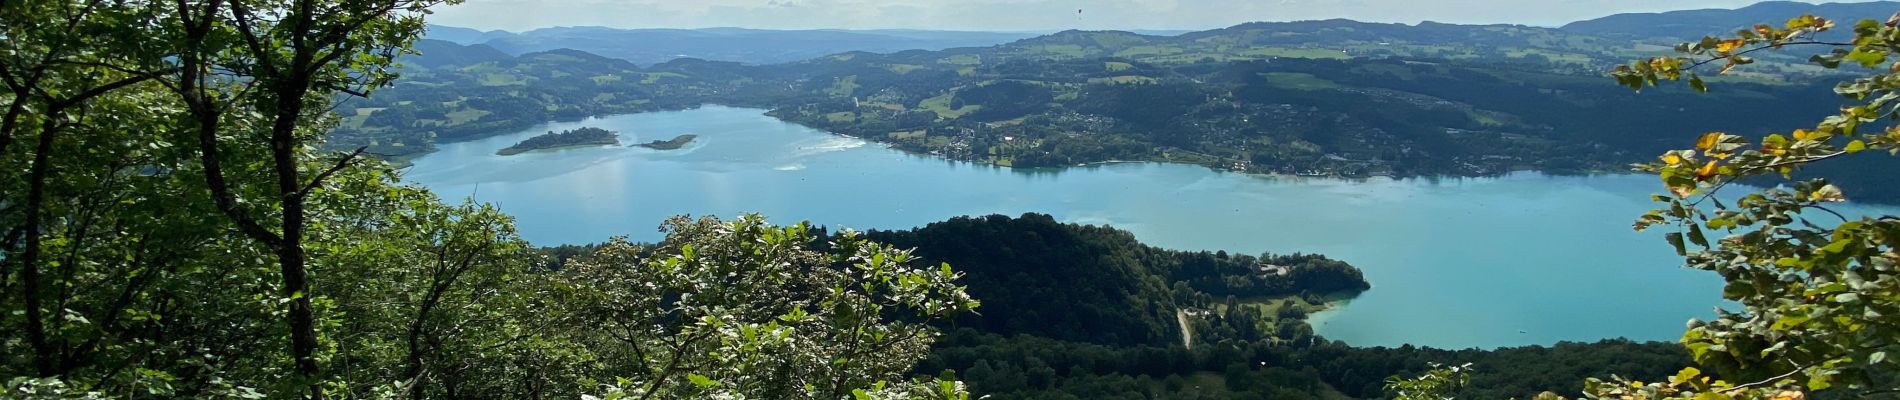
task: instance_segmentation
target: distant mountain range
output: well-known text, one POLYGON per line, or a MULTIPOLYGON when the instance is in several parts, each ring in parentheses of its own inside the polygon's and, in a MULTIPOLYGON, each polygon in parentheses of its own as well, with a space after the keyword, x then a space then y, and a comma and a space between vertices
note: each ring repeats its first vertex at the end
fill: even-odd
MULTIPOLYGON (((1107 160, 1152 160, 1261 172, 1352 176, 1483 175, 1527 168, 1549 171, 1613 170, 1691 139, 1672 134, 1714 130, 1755 133, 1798 124, 1837 108, 1839 99, 1827 89, 1842 76, 1804 65, 1806 49, 1762 54, 1761 62, 1727 74, 1706 76, 1721 89, 1703 96, 1672 87, 1637 94, 1608 82, 1603 73, 1614 64, 1665 53, 1675 41, 1811 12, 1851 24, 1853 18, 1885 18, 1900 2, 1795 6, 1770 2, 1738 10, 1618 15, 1557 28, 1515 25, 1399 24, 1339 20, 1249 23, 1216 30, 1168 35, 1115 31, 1067 31, 1031 37, 987 36, 993 42, 933 50, 910 50, 894 43, 939 43, 983 37, 971 32, 887 31, 629 30, 602 28, 559 28, 516 33, 433 27, 430 36, 479 44, 424 39, 398 84, 341 107, 345 117, 329 144, 341 148, 369 146, 380 155, 413 155, 428 151, 435 140, 463 140, 527 128, 545 121, 720 104, 771 109, 779 119, 944 157, 1011 166, 1063 166, 1107 160), (1737 116, 1715 123, 1679 117, 1700 114, 1737 116), (688 46, 686 37, 724 46, 688 46), (556 48, 532 52, 524 43, 556 48), (667 58, 687 50, 693 57, 667 58)), ((1900 202, 1899 189, 1856 194, 1900 202)), ((1852 185, 1872 189, 1900 187, 1884 183, 1852 185)))
POLYGON ((1761 23, 1776 23, 1801 14, 1811 14, 1841 22, 1843 28, 1849 27, 1854 20, 1871 19, 1884 21, 1900 9, 1900 2, 1887 1, 1817 4, 1788 1, 1769 1, 1737 9, 1709 9, 1676 11, 1657 13, 1639 13, 1621 14, 1567 24, 1560 29, 1573 33, 1634 40, 1651 39, 1687 40, 1709 35, 1726 34, 1761 23))
MULTIPOLYGON (((1817 4, 1787 1, 1769 1, 1737 9, 1715 9, 1621 14, 1571 23, 1555 29, 1515 25, 1383 24, 1341 20, 1251 23, 1204 32, 1176 31, 1116 31, 1118 43, 1077 43, 1085 48, 1126 50, 1146 42, 1179 42, 1240 31, 1261 32, 1240 45, 1314 45, 1339 47, 1342 43, 1362 43, 1357 49, 1339 48, 1347 54, 1382 51, 1362 44, 1392 43, 1431 44, 1439 43, 1488 44, 1556 49, 1573 56, 1628 56, 1618 48, 1631 48, 1630 41, 1651 45, 1668 45, 1709 35, 1725 34, 1760 23, 1780 21, 1794 15, 1809 13, 1839 21, 1870 19, 1884 20, 1900 9, 1900 1, 1817 4), (1569 41, 1568 46, 1525 45, 1553 40, 1569 41)), ((1061 41, 1063 34, 1052 32, 995 32, 915 30, 773 30, 734 28, 678 29, 623 29, 603 27, 557 27, 514 32, 431 25, 424 38, 480 47, 472 50, 454 49, 442 43, 422 44, 423 50, 457 53, 449 60, 431 60, 435 63, 465 64, 558 49, 574 49, 647 66, 685 57, 757 65, 793 62, 850 52, 891 53, 909 50, 938 50, 967 47, 990 47, 1024 40, 1061 41)), ((1398 55, 1418 56, 1417 52, 1397 51, 1398 55)), ((1117 56, 1112 52, 1087 56, 1117 56)))

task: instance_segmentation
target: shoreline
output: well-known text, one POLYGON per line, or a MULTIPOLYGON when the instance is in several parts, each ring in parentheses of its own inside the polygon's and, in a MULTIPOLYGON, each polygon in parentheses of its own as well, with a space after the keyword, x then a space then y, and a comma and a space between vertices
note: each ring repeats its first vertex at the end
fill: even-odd
POLYGON ((1385 178, 1394 180, 1444 178, 1497 178, 1520 172, 1535 172, 1552 176, 1593 176, 1627 174, 1631 172, 1600 169, 1564 172, 1555 172, 1532 168, 1516 167, 1496 174, 1448 174, 1351 176, 1341 175, 1309 175, 1243 171, 1197 163, 1162 160, 1107 160, 1087 162, 1069 165, 1024 167, 987 161, 952 158, 926 152, 917 152, 896 147, 890 143, 874 139, 862 138, 772 116, 774 110, 756 107, 706 103, 687 107, 659 109, 624 113, 594 115, 571 121, 548 120, 540 122, 523 129, 467 136, 451 140, 437 139, 427 151, 406 154, 385 160, 396 165, 412 164, 414 160, 438 152, 433 144, 465 142, 509 134, 515 131, 531 129, 537 126, 560 122, 576 122, 612 116, 649 113, 690 111, 710 106, 732 108, 762 110, 761 114, 780 122, 818 131, 831 135, 862 140, 910 155, 1023 171, 1048 170, 1058 172, 1071 168, 1097 167, 1118 164, 1154 163, 1200 166, 1217 172, 1232 173, 1276 179, 1304 180, 1309 179, 1329 179, 1357 181, 1379 178, 1385 178))
POLYGON ((512 156, 527 153, 575 148, 582 147, 592 147, 615 146, 620 144, 617 140, 612 142, 605 141, 555 146, 516 150, 511 151, 513 147, 497 150, 496 155, 503 156, 512 156))

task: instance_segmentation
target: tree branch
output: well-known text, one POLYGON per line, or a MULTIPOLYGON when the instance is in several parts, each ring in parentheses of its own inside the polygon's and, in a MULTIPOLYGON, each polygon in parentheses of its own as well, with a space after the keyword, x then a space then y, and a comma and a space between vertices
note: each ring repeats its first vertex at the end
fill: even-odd
POLYGON ((61 109, 71 107, 95 97, 108 93, 115 90, 152 79, 153 75, 141 75, 123 79, 89 89, 72 97, 56 101, 51 104, 51 108, 56 108, 61 109))
POLYGON ((272 53, 265 50, 251 25, 252 18, 248 9, 242 1, 232 2, 232 10, 238 31, 251 51, 262 62, 256 63, 262 67, 261 71, 267 77, 277 76, 276 61, 272 53))
POLYGON ((1791 377, 1800 373, 1809 367, 1799 367, 1786 373, 1759 381, 1741 385, 1722 390, 1723 393, 1730 393, 1739 391, 1762 385, 1774 383, 1774 382, 1791 377))
POLYGON ((1693 62, 1683 70, 1692 70, 1717 61, 1726 60, 1756 52, 1772 49, 1778 49, 1784 46, 1795 45, 1820 45, 1841 47, 1842 46, 1853 46, 1853 43, 1828 42, 1811 40, 1806 41, 1790 42, 1775 44, 1753 48, 1739 52, 1713 57, 1706 60, 1702 60, 1693 62))
POLYGON ((335 173, 349 166, 353 161, 366 152, 368 146, 363 146, 346 155, 330 168, 318 174, 307 184, 293 194, 300 198, 305 197, 325 180, 335 173))

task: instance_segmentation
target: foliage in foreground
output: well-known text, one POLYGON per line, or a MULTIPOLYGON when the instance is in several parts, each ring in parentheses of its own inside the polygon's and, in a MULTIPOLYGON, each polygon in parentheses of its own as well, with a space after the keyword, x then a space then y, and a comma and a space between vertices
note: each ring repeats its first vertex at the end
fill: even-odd
POLYGON ((336 155, 317 151, 339 95, 364 96, 392 81, 391 61, 411 48, 429 7, 455 1, 221 0, 194 2, 67 0, 0 3, 0 172, 0 328, 0 398, 573 398, 592 391, 650 397, 841 398, 860 390, 873 397, 959 398, 958 383, 898 384, 936 336, 929 323, 975 307, 948 267, 914 268, 908 253, 849 236, 822 243, 803 225, 774 228, 758 217, 669 221, 667 241, 651 248, 619 242, 554 270, 515 234, 511 218, 489 206, 446 204, 424 189, 401 185, 386 166, 363 157, 365 149, 336 155))
POLYGON ((1719 131, 1703 134, 1692 149, 1672 151, 1639 168, 1659 174, 1670 194, 1654 196, 1664 206, 1638 219, 1636 229, 1669 225, 1668 241, 1687 258, 1688 267, 1715 272, 1727 281, 1723 297, 1744 306, 1739 312, 1723 311, 1713 321, 1693 321, 1681 340, 1704 369, 1688 368, 1659 382, 1591 381, 1586 394, 1598 398, 1649 399, 1804 398, 1808 393, 1864 398, 1898 392, 1894 354, 1900 347, 1900 235, 1900 218, 1889 216, 1848 216, 1830 208, 1846 199, 1840 188, 1823 179, 1810 179, 1726 199, 1720 190, 1742 179, 1777 174, 1788 178, 1798 169, 1826 161, 1877 151, 1900 154, 1900 126, 1890 123, 1900 116, 1900 65, 1890 58, 1900 47, 1900 14, 1887 21, 1862 20, 1854 25, 1851 42, 1826 42, 1816 36, 1835 27, 1834 22, 1812 16, 1798 16, 1779 26, 1759 25, 1730 37, 1711 37, 1677 47, 1682 56, 1652 58, 1618 68, 1613 75, 1623 84, 1638 89, 1668 80, 1686 80, 1694 90, 1709 90, 1697 69, 1718 64, 1722 73, 1754 62, 1752 52, 1815 44, 1833 49, 1811 59, 1821 67, 1864 66, 1869 76, 1837 85, 1835 92, 1854 102, 1810 128, 1768 135, 1756 140, 1719 131))
POLYGON ((897 393, 934 393, 937 399, 960 392, 956 384, 894 385, 927 352, 937 333, 928 323, 973 310, 977 304, 955 282, 960 275, 944 263, 935 268, 915 268, 910 252, 867 241, 848 231, 825 245, 829 252, 810 248, 821 240, 807 224, 773 228, 757 216, 745 216, 729 223, 710 218, 695 221, 677 217, 666 222, 667 239, 652 249, 615 239, 592 256, 570 265, 563 275, 571 287, 586 288, 572 298, 579 323, 597 326, 602 335, 583 339, 621 379, 609 392, 635 397, 688 398, 837 399, 862 391, 889 398, 897 393))

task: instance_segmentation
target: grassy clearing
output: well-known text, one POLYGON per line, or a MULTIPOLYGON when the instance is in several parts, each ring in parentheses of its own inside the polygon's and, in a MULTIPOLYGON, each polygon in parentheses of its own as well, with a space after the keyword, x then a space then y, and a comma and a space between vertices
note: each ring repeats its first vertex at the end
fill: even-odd
POLYGON ((1125 75, 1106 78, 1093 78, 1089 79, 1089 83, 1133 84, 1151 84, 1159 81, 1155 78, 1143 76, 1125 75))
POLYGON ((906 64, 893 64, 886 66, 886 69, 899 74, 906 74, 926 68, 922 65, 906 64))
POLYGON ((1053 44, 1051 45, 1041 45, 1030 48, 1031 53, 1042 53, 1069 58, 1080 58, 1086 56, 1087 51, 1083 46, 1070 44, 1053 44))
POLYGON ((483 116, 490 114, 489 111, 473 109, 463 109, 456 111, 445 114, 449 119, 449 124, 456 125, 462 124, 474 121, 483 116))
POLYGON ((590 78, 598 85, 619 82, 624 79, 620 76, 615 74, 607 74, 603 75, 597 75, 590 78))
POLYGON ((1311 74, 1301 73, 1271 72, 1263 75, 1272 86, 1296 90, 1328 90, 1342 87, 1334 82, 1320 78, 1311 74))
POLYGON ((826 89, 826 94, 835 97, 851 97, 860 86, 856 81, 857 75, 851 75, 836 80, 830 88, 826 89))
POLYGON ((854 122, 858 119, 856 113, 852 112, 838 112, 836 113, 830 113, 825 115, 825 117, 828 121, 836 123, 845 123, 854 122))
POLYGON ((1472 111, 1467 113, 1469 117, 1472 121, 1484 126, 1496 127, 1505 125, 1504 121, 1498 119, 1491 115, 1481 112, 1472 111))
POLYGON ((967 105, 963 107, 954 109, 950 107, 954 94, 953 92, 942 95, 921 101, 917 108, 936 113, 941 119, 956 119, 981 108, 981 106, 973 105, 967 105))
POLYGON ((524 85, 528 82, 523 78, 512 74, 500 73, 487 73, 481 75, 478 80, 479 84, 485 86, 503 86, 524 85))
POLYGON ((645 73, 643 78, 641 81, 642 84, 653 84, 658 83, 661 79, 673 78, 677 79, 682 78, 687 78, 687 76, 682 74, 671 72, 654 72, 652 73, 645 73))
POLYGON ((961 54, 942 58, 938 62, 943 64, 971 66, 983 64, 980 56, 972 54, 961 54))
POLYGON ((1134 46, 1118 51, 1114 55, 1118 57, 1133 58, 1160 56, 1178 54, 1184 52, 1184 50, 1176 47, 1147 45, 1148 46, 1134 46))
POLYGON ((900 112, 908 110, 904 105, 885 102, 865 102, 861 105, 865 106, 885 109, 900 112))
POLYGON ((1339 49, 1295 48, 1275 47, 1255 47, 1238 52, 1237 54, 1244 57, 1261 58, 1281 57, 1294 58, 1325 59, 1344 59, 1351 58, 1351 54, 1339 49))

